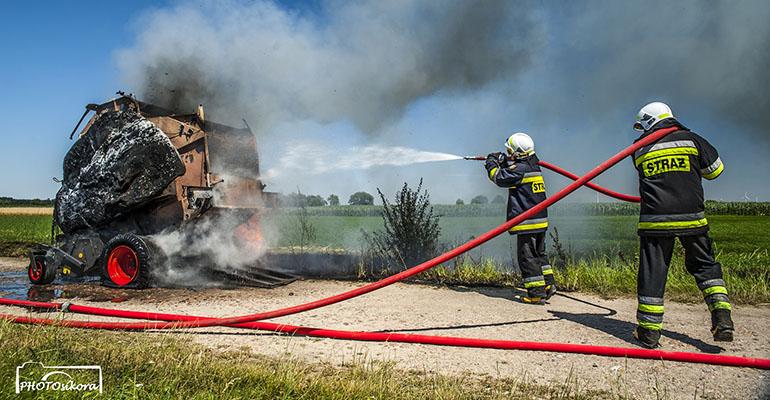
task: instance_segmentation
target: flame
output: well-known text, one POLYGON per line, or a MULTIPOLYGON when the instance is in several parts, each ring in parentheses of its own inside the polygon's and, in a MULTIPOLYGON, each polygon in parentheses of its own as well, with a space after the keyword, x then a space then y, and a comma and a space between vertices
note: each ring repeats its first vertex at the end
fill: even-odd
POLYGON ((235 235, 243 245, 247 246, 255 250, 261 250, 264 244, 264 239, 260 224, 260 218, 258 214, 254 214, 248 221, 240 225, 236 228, 234 233, 235 235))

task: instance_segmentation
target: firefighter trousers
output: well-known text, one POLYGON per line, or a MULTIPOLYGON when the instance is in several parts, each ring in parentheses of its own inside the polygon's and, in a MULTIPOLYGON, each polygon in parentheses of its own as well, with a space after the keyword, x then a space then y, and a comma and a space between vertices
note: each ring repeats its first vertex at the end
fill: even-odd
POLYGON ((539 232, 535 233, 517 233, 517 252, 518 264, 522 275, 524 286, 527 290, 529 297, 545 297, 546 293, 545 286, 554 284, 553 271, 547 255, 545 251, 545 232, 539 232))
MULTIPOLYGON (((640 236, 640 260, 637 283, 638 299, 637 319, 639 326, 653 330, 660 330, 662 326, 664 310, 664 295, 667 275, 671 260, 676 236, 640 236)), ((731 310, 727 291, 723 277, 721 265, 715 260, 711 239, 707 232, 702 234, 683 236, 678 236, 685 253, 685 266, 688 272, 694 277, 695 281, 702 293, 710 311, 717 309, 724 309, 731 310)))

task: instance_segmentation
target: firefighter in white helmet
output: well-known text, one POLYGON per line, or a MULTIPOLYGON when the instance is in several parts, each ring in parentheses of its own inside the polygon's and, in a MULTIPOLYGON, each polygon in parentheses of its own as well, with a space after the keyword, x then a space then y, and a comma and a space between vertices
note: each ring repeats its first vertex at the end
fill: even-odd
MULTIPOLYGON (((497 185, 508 189, 507 219, 510 220, 546 199, 545 187, 532 139, 526 133, 515 133, 509 137, 505 144, 507 155, 502 153, 493 153, 488 155, 485 165, 488 178, 497 185)), ((517 257, 527 295, 522 297, 522 301, 529 304, 542 304, 557 292, 552 269, 545 251, 545 233, 548 227, 547 210, 544 210, 508 230, 511 235, 517 235, 517 257)))
POLYGON ((711 313, 713 338, 718 341, 732 341, 734 328, 731 316, 731 307, 720 264, 715 259, 711 240, 708 234, 709 227, 704 212, 704 195, 701 178, 711 180, 717 178, 725 168, 715 148, 705 139, 685 127, 676 119, 668 106, 660 102, 654 102, 646 105, 638 112, 634 128, 642 133, 639 140, 660 129, 675 127, 676 130, 654 143, 637 150, 633 155, 634 163, 638 172, 641 201, 638 231, 640 238, 640 262, 638 274, 638 301, 636 338, 647 348, 658 347, 664 312, 664 293, 669 265, 671 261, 675 238, 678 237, 685 251, 685 265, 688 272, 693 275, 711 313))

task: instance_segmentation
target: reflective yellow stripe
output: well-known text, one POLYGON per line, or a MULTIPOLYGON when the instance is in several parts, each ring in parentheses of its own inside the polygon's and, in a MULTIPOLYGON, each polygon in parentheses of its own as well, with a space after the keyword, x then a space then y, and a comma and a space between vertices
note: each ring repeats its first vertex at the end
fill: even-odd
POLYGON ((524 283, 524 287, 528 289, 529 288, 536 287, 545 286, 545 281, 543 280, 539 281, 527 282, 524 283))
POLYGON ((656 117, 660 120, 671 117, 673 116, 669 113, 664 113, 657 116, 659 117, 656 117))
POLYGON ((709 310, 712 311, 719 309, 722 309, 731 310, 731 306, 730 303, 726 302, 715 302, 708 305, 709 310))
POLYGON ((647 230, 655 230, 678 229, 684 229, 702 227, 708 225, 707 218, 697 220, 689 221, 680 221, 658 222, 638 222, 638 229, 647 230))
POLYGON ((662 330, 662 323, 654 323, 643 321, 638 321, 638 325, 649 330, 662 330))
POLYGON ((548 222, 543 222, 545 223, 525 224, 521 224, 513 227, 509 229, 509 232, 514 232, 526 230, 533 230, 547 228, 548 226, 548 222))
POLYGON ((706 296, 714 294, 728 294, 728 293, 727 289, 723 286, 714 286, 706 288, 703 291, 704 295, 706 296))
POLYGON ((531 177, 527 177, 522 179, 521 183, 530 183, 534 182, 543 183, 544 181, 542 176, 533 176, 531 177))
POLYGON ((637 166, 643 162, 651 159, 663 156, 674 155, 698 155, 698 151, 697 148, 691 147, 678 147, 674 148, 664 149, 652 151, 644 154, 635 159, 635 165, 637 166))
POLYGON ((724 164, 720 164, 718 168, 714 171, 708 174, 703 175, 703 178, 710 180, 712 180, 716 178, 723 172, 724 168, 724 164))
POLYGON ((639 304, 638 306, 638 310, 644 312, 654 313, 658 313, 660 314, 664 313, 664 306, 660 305, 639 304))
POLYGON ((498 167, 493 167, 489 172, 489 178, 490 180, 494 180, 494 176, 498 170, 498 167))
POLYGON ((541 272, 545 275, 551 275, 553 274, 553 270, 551 269, 546 269, 541 272))

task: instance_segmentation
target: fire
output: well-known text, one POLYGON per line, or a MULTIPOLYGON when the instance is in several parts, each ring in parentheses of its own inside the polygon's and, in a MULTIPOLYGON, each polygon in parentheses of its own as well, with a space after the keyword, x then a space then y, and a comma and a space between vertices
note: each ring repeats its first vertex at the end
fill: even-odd
POLYGON ((264 239, 261 228, 259 214, 254 214, 248 221, 238 226, 235 230, 234 235, 238 238, 240 243, 253 249, 254 250, 261 250, 264 243, 264 239))

